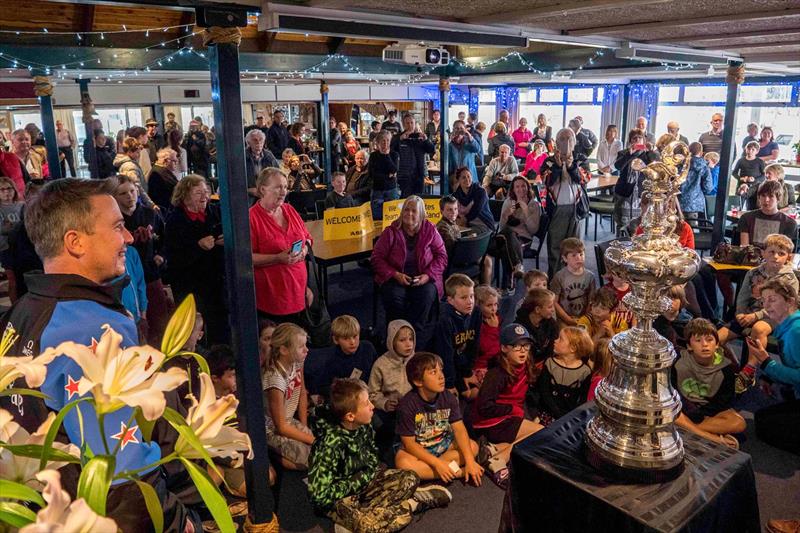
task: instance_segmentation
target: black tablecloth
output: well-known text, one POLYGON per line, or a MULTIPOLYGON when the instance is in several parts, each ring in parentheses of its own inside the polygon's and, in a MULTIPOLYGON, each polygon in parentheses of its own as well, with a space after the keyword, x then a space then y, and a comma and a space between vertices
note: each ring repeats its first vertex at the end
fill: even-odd
POLYGON ((588 463, 585 457, 584 433, 586 425, 596 409, 593 402, 577 409, 514 447, 511 462, 511 484, 507 493, 501 530, 520 532, 675 532, 695 533, 708 532, 760 532, 760 522, 754 475, 749 455, 681 431, 686 452, 685 467, 679 477, 669 482, 649 485, 620 483, 603 476, 588 463))

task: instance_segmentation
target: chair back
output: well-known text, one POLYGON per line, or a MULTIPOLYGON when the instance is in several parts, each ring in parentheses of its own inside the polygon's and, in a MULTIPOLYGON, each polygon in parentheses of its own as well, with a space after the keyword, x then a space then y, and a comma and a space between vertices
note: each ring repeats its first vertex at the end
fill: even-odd
POLYGON ((616 241, 629 241, 629 238, 620 238, 596 243, 594 249, 598 276, 601 287, 603 284, 603 278, 607 271, 604 259, 605 253, 612 243, 616 241))
POLYGON ((318 220, 322 220, 324 218, 325 204, 325 200, 316 200, 315 203, 315 209, 316 215, 318 220))
POLYGON ((463 273, 471 277, 476 277, 480 271, 480 264, 487 251, 493 233, 487 231, 475 236, 462 238, 455 242, 451 253, 448 259, 448 263, 447 272, 445 278, 454 273, 463 273))
POLYGON ((488 201, 489 205, 493 218, 495 222, 499 222, 501 215, 502 207, 504 200, 490 199, 488 201))

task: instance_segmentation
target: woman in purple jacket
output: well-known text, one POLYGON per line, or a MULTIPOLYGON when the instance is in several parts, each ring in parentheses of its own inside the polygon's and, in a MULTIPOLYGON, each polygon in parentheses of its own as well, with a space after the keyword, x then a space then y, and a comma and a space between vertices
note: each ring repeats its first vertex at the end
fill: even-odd
POLYGON ((447 255, 443 241, 435 226, 426 219, 425 204, 419 196, 410 196, 404 202, 400 217, 384 230, 374 247, 371 259, 375 280, 379 286, 388 322, 397 319, 407 320, 415 328, 418 346, 425 346, 430 334, 429 321, 430 312, 443 294, 443 274, 447 265, 447 255))

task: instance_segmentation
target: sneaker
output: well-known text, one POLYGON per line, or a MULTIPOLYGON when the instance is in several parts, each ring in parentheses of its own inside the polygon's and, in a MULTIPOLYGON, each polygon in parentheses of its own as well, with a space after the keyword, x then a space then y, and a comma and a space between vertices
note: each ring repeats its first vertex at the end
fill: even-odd
POLYGON ((438 485, 426 485, 428 486, 418 487, 414 493, 412 498, 419 504, 414 512, 421 513, 429 509, 445 507, 452 501, 452 495, 449 490, 442 486, 438 485))
POLYGON ((497 452, 496 446, 488 441, 485 436, 481 436, 478 441, 479 451, 476 458, 476 462, 482 467, 487 468, 490 460, 497 452))
POLYGON ((767 524, 766 531, 769 533, 800 533, 800 520, 788 520, 770 519, 767 524))
POLYGON ((506 466, 494 472, 489 472, 489 477, 500 489, 507 490, 510 479, 510 473, 508 467, 506 466))
POLYGON ((750 375, 743 371, 740 371, 735 377, 735 394, 741 394, 745 392, 755 384, 755 375, 750 375))

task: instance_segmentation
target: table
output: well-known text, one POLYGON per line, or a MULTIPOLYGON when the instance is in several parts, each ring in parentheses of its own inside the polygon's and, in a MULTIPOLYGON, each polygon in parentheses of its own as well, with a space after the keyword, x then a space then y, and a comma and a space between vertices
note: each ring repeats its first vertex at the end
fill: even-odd
POLYGON ((593 177, 586 186, 586 191, 589 192, 601 191, 609 189, 614 188, 619 178, 620 177, 611 175, 607 177, 602 175, 597 178, 593 177))
POLYGON ((750 456, 679 429, 686 452, 685 469, 675 480, 658 484, 627 484, 615 482, 591 467, 585 458, 584 429, 597 408, 590 401, 514 447, 511 460, 511 481, 504 506, 501 530, 521 532, 570 532, 574 531, 609 532, 723 532, 756 533, 761 530, 754 475, 750 456))
POLYGON ((343 264, 352 261, 356 261, 370 257, 372 252, 374 239, 382 233, 382 222, 378 223, 372 233, 360 238, 333 240, 323 240, 324 220, 314 220, 304 222, 313 240, 312 248, 317 266, 321 284, 320 288, 327 302, 328 292, 328 276, 327 271, 328 267, 343 264))

